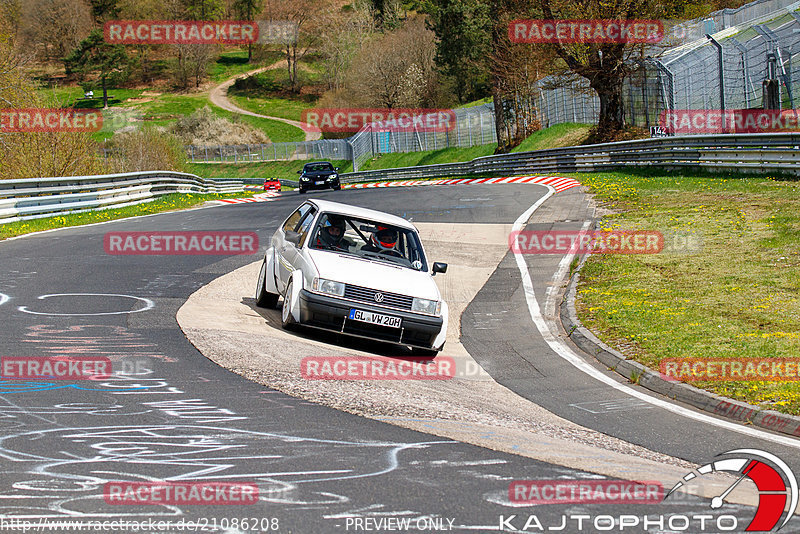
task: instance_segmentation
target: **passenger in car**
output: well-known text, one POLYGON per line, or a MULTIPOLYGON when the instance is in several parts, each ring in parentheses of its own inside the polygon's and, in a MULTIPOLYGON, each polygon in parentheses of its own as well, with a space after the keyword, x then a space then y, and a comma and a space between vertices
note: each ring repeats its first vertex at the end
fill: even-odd
POLYGON ((396 248, 398 237, 397 231, 393 229, 379 226, 377 231, 370 236, 370 241, 361 247, 361 251, 387 254, 393 256, 404 257, 396 248))

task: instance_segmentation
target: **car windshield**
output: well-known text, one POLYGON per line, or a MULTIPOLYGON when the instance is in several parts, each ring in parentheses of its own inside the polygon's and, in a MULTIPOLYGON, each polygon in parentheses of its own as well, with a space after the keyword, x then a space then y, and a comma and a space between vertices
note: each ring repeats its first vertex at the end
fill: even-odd
POLYGON ((427 265, 417 233, 412 230, 375 221, 330 213, 324 213, 320 218, 309 244, 309 248, 329 251, 397 265, 417 270, 427 271, 427 265))
POLYGON ((320 163, 316 164, 307 164, 304 168, 305 172, 316 172, 333 171, 333 166, 329 163, 320 163))

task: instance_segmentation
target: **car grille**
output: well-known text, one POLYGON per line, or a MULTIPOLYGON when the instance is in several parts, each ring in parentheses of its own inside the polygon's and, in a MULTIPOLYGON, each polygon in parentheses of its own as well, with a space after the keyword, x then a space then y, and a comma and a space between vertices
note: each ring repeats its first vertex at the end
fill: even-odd
POLYGON ((411 310, 412 307, 413 297, 393 293, 385 292, 363 287, 346 284, 344 297, 346 298, 371 304, 404 310, 411 310), (384 296, 382 302, 377 302, 374 297, 376 293, 380 293, 384 296))

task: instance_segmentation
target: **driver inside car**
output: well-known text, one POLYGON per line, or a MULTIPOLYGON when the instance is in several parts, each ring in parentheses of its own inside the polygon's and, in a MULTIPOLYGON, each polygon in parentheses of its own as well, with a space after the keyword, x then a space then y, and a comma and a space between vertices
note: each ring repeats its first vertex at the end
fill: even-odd
POLYGON ((334 215, 328 215, 322 224, 317 236, 317 247, 319 248, 342 251, 348 251, 348 243, 343 240, 346 227, 344 218, 334 215))
POLYGON ((403 255, 396 249, 398 238, 398 234, 396 230, 389 228, 379 226, 376 232, 371 235, 369 242, 360 248, 365 252, 379 253, 402 257, 403 255))

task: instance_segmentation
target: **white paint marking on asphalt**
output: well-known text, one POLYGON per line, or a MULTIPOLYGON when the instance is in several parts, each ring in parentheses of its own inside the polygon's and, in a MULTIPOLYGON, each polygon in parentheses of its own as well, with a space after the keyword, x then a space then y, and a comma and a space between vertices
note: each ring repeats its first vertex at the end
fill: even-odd
POLYGON ((1 306, 10 300, 10 298, 8 295, 0 293, 0 306, 1 306))
POLYGON ((638 408, 649 409, 653 408, 651 404, 632 398, 615 400, 598 401, 570 404, 569 406, 595 414, 608 413, 615 411, 625 411, 638 408))
MULTIPOLYGON (((616 390, 676 414, 696 421, 739 433, 751 437, 795 448, 800 449, 800 441, 787 436, 775 435, 763 431, 726 421, 701 413, 696 412, 651 396, 630 387, 617 381, 593 367, 556 336, 557 329, 554 323, 552 327, 544 318, 535 295, 530 273, 523 255, 518 252, 514 252, 515 259, 522 278, 523 289, 531 319, 547 344, 555 353, 579 370, 616 390)), ((511 231, 522 231, 533 213, 556 192, 552 186, 543 185, 548 188, 548 193, 541 198, 517 218, 511 231)), ((575 254, 568 254, 561 261, 557 275, 563 275, 565 266, 569 266, 575 254)), ((546 310, 551 304, 555 310, 555 299, 556 291, 551 291, 547 297, 546 310)))
POLYGON ((98 316, 113 315, 137 313, 149 310, 155 306, 154 302, 149 299, 129 295, 117 294, 76 293, 68 293, 66 294, 52 294, 39 296, 37 300, 43 300, 51 297, 76 296, 118 297, 132 299, 144 302, 145 306, 139 309, 126 311, 93 313, 73 313, 69 314, 61 313, 39 312, 28 310, 26 306, 19 306, 18 310, 22 312, 35 315, 56 316, 70 317, 75 316, 98 316))

